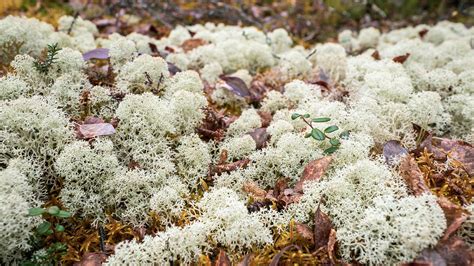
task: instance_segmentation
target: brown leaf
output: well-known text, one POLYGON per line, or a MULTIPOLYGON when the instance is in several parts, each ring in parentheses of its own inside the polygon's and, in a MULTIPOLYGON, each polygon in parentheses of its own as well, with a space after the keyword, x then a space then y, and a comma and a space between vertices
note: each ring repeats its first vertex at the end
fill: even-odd
POLYGON ((277 198, 284 193, 285 189, 289 188, 288 187, 288 180, 285 178, 279 178, 276 182, 274 187, 273 194, 276 198, 277 198))
POLYGON ((423 265, 436 266, 447 265, 466 266, 473 265, 474 261, 474 253, 464 241, 460 238, 456 236, 451 236, 448 240, 444 241, 440 241, 436 246, 432 248, 428 248, 424 249, 418 257, 414 261, 410 263, 402 264, 403 266, 414 265, 423 265))
POLYGON ((262 128, 264 127, 260 128, 257 128, 246 134, 248 134, 253 138, 256 143, 256 145, 257 149, 261 149, 265 147, 270 137, 270 134, 268 134, 266 128, 262 128))
POLYGON ((220 174, 226 172, 230 172, 236 170, 240 168, 245 168, 250 162, 250 160, 248 159, 243 159, 238 161, 226 164, 218 165, 211 167, 210 176, 212 176, 216 174, 220 174))
POLYGON ((408 151, 401 145, 399 141, 393 140, 391 140, 386 142, 383 146, 383 154, 385 158, 385 160, 388 165, 392 165, 394 164, 396 159, 409 153, 408 152, 408 151))
POLYGON ((331 229, 329 237, 329 239, 327 247, 327 252, 329 256, 330 260, 333 265, 337 265, 337 261, 335 256, 335 252, 336 236, 336 231, 333 229, 331 229))
POLYGON ((331 231, 333 229, 331 220, 330 219, 326 214, 322 212, 319 205, 315 213, 314 218, 314 234, 315 250, 319 250, 318 249, 323 247, 327 247, 328 244, 331 231))
POLYGON ((400 164, 400 174, 404 179, 409 188, 413 194, 417 196, 430 191, 428 187, 425 183, 423 175, 416 162, 412 155, 408 154, 407 156, 402 157, 400 164))
POLYGON ((410 55, 410 53, 407 53, 404 55, 397 56, 392 59, 394 62, 403 64, 408 58, 410 55))
POLYGON ((433 149, 436 149, 443 154, 445 158, 448 157, 455 160, 461 162, 469 175, 474 175, 474 147, 470 144, 461 140, 455 140, 443 138, 433 137, 431 142, 433 149))
POLYGON ((73 264, 76 266, 99 266, 103 264, 106 261, 107 257, 104 253, 100 252, 88 252, 84 254, 79 262, 73 264))
POLYGON ((83 60, 86 61, 93 59, 107 59, 110 57, 109 54, 109 49, 105 48, 97 48, 83 54, 83 60))
POLYGON ((420 31, 419 30, 419 34, 418 32, 420 38, 423 38, 426 34, 426 32, 427 34, 429 30, 428 29, 424 29, 420 31))
POLYGON ((108 123, 97 123, 95 124, 83 124, 79 126, 79 132, 82 136, 83 138, 88 139, 93 138, 99 136, 104 136, 111 135, 115 133, 115 129, 112 124, 108 123))
POLYGON ((258 110, 257 112, 261 118, 262 127, 268 127, 270 124, 273 118, 271 112, 258 110))
POLYGON ((231 266, 232 264, 229 258, 224 250, 220 249, 218 256, 215 263, 215 266, 231 266))
POLYGON ((185 40, 181 46, 185 52, 191 51, 192 50, 200 46, 206 45, 207 43, 207 41, 203 39, 198 38, 188 39, 186 41, 185 40))
POLYGON ((245 255, 243 259, 236 265, 238 266, 250 266, 251 264, 251 262, 253 255, 252 253, 245 255))
POLYGON ((468 217, 466 210, 459 206, 453 203, 444 197, 439 197, 437 201, 440 206, 443 210, 447 223, 447 228, 444 233, 442 240, 447 240, 451 235, 457 231, 462 224, 468 217))
POLYGON ((102 118, 91 116, 87 117, 86 117, 83 123, 84 124, 92 124, 105 123, 105 122, 102 118))
POLYGON ((312 244, 314 244, 314 236, 313 232, 309 226, 305 224, 300 223, 296 223, 296 232, 307 241, 312 244))
POLYGON ((246 181, 243 186, 243 190, 252 196, 252 197, 257 198, 264 199, 267 194, 267 192, 263 189, 258 186, 255 182, 251 181, 246 181))
POLYGON ((280 252, 276 255, 275 255, 270 264, 270 266, 278 266, 281 258, 285 252, 293 248, 295 248, 299 250, 302 248, 296 245, 290 245, 280 250, 280 252))
POLYGON ((220 154, 219 157, 218 165, 220 165, 225 164, 228 158, 228 151, 225 149, 223 149, 220 154))
POLYGON ((220 77, 221 81, 218 82, 218 85, 228 90, 241 97, 250 97, 250 93, 248 88, 245 82, 241 79, 237 77, 233 76, 231 76, 221 75, 220 77))
POLYGON ((308 181, 319 180, 325 173, 328 167, 332 160, 332 156, 327 156, 316 160, 314 160, 308 163, 303 172, 302 177, 296 184, 295 187, 295 191, 300 193, 303 192, 303 186, 304 182, 308 181))
POLYGON ((378 50, 375 50, 371 55, 374 59, 375 60, 381 60, 380 54, 379 54, 378 50))
POLYGON ((175 75, 176 73, 181 72, 181 69, 176 66, 175 64, 168 62, 167 61, 168 69, 171 75, 175 75))

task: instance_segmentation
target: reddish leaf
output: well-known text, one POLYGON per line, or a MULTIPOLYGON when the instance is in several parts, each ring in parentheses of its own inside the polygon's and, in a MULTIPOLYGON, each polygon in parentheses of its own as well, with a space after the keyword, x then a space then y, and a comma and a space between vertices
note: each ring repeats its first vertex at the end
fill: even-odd
POLYGON ((409 188, 413 193, 415 195, 420 195, 430 191, 426 184, 424 180, 423 175, 416 162, 412 155, 408 154, 406 157, 402 157, 400 165, 400 174, 404 179, 409 188))
POLYGON ((410 53, 408 53, 404 55, 397 56, 392 59, 394 62, 403 64, 408 58, 410 55, 410 53))
POLYGON ((110 57, 109 54, 109 49, 105 48, 97 48, 83 54, 83 60, 86 61, 93 59, 107 59, 110 57))
POLYGON ((115 133, 115 128, 109 123, 99 123, 95 124, 83 124, 79 126, 79 133, 84 137, 82 138, 88 139, 93 138, 99 136, 104 136, 111 135, 115 133))
POLYGON ((226 172, 230 172, 236 170, 240 168, 244 168, 247 166, 250 161, 249 159, 243 159, 238 161, 226 164, 218 165, 212 167, 210 172, 210 176, 214 176, 216 174, 220 174, 226 172))
POLYGON ((267 194, 267 192, 258 186, 255 182, 251 181, 246 181, 243 186, 243 190, 252 196, 252 197, 257 198, 264 199, 267 194))
POLYGON ((221 81, 220 84, 223 88, 227 89, 237 95, 241 97, 250 97, 250 93, 248 88, 244 81, 238 77, 221 75, 220 77, 221 81))
POLYGON ((328 244, 331 231, 333 228, 332 223, 329 217, 324 213, 320 210, 320 206, 318 206, 314 216, 314 234, 315 250, 317 250, 323 247, 327 247, 328 244))
POLYGON ((195 39, 187 39, 186 42, 185 40, 181 46, 185 52, 191 51, 192 50, 200 46, 206 45, 207 43, 207 41, 203 39, 197 38, 195 39))
POLYGON ((303 192, 303 186, 304 182, 308 181, 319 180, 325 173, 328 167, 332 160, 332 156, 328 156, 309 162, 308 164, 305 168, 303 172, 302 178, 296 183, 295 187, 295 191, 298 192, 303 192))
POLYGON ((376 49, 371 55, 375 60, 381 60, 381 58, 379 53, 376 49))
POLYGON ((287 246, 281 250, 280 251, 272 260, 270 264, 270 266, 278 266, 279 264, 279 262, 284 253, 289 250, 295 248, 299 250, 302 248, 296 245, 290 245, 288 246, 287 246))
POLYGON ((96 117, 92 116, 88 116, 90 117, 86 117, 83 123, 84 124, 92 124, 105 123, 105 121, 101 118, 96 117))
POLYGON ((420 31, 419 30, 419 34, 418 32, 420 38, 423 38, 426 34, 426 32, 427 34, 429 30, 428 29, 424 29, 420 31))
POLYGON ((285 178, 282 178, 278 179, 274 187, 273 194, 277 199, 280 195, 284 194, 285 189, 289 188, 288 187, 288 180, 285 178))
POLYGON ((251 264, 251 260, 253 256, 253 254, 251 253, 246 255, 245 255, 241 262, 239 262, 237 266, 250 266, 251 264))
POLYGON ((432 137, 432 146, 445 155, 445 156, 458 161, 461 162, 469 175, 474 175, 474 147, 470 144, 461 140, 454 140, 442 138, 432 137))
POLYGON ((383 154, 385 158, 386 163, 390 165, 392 165, 396 162, 393 161, 409 153, 408 152, 402 145, 401 145, 399 141, 393 140, 391 140, 386 142, 383 146, 383 154))
POLYGON ((309 226, 305 224, 300 223, 296 223, 296 232, 307 241, 312 244, 314 244, 314 236, 313 232, 309 226))
POLYGON ((436 246, 432 248, 428 248, 424 249, 418 257, 414 261, 410 263, 402 264, 402 266, 415 265, 428 265, 430 266, 447 265, 466 266, 473 265, 474 261, 474 253, 464 241, 458 237, 454 236, 445 241, 440 241, 436 246))
POLYGON ((261 119, 262 125, 262 127, 268 127, 270 124, 273 118, 271 112, 263 111, 260 110, 256 112, 259 114, 259 115, 261 119))
POLYGON ((329 239, 327 247, 327 252, 329 256, 330 260, 333 265, 337 265, 337 261, 335 257, 335 253, 336 235, 336 231, 333 229, 331 229, 329 237, 329 239))
POLYGON ((232 264, 229 258, 225 252, 224 250, 220 249, 218 256, 215 263, 215 266, 231 266, 232 264))
POLYGON ((103 264, 106 261, 107 257, 104 253, 98 252, 88 252, 84 254, 79 262, 73 264, 76 266, 99 266, 103 264))
POLYGON ((437 201, 441 208, 442 208, 447 221, 447 228, 444 233, 442 240, 447 240, 451 235, 457 231, 462 224, 468 217, 466 210, 459 206, 453 203, 444 197, 439 197, 437 201))
POLYGON ((258 128, 248 133, 254 140, 256 143, 256 145, 257 149, 261 149, 266 146, 268 139, 269 141, 270 136, 267 132, 266 128, 258 128))

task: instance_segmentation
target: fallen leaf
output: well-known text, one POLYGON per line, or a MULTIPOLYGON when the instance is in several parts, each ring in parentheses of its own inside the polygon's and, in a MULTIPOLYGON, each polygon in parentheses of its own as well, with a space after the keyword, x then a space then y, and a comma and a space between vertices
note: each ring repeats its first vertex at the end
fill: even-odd
POLYGON ((453 203, 444 197, 440 197, 436 200, 442 209, 446 218, 447 224, 447 228, 444 233, 442 240, 446 240, 458 230, 462 224, 469 216, 466 211, 466 210, 459 206, 453 203))
POLYGON ((374 59, 375 60, 381 60, 380 54, 379 54, 378 50, 375 50, 371 55, 374 59))
POLYGON ((251 181, 246 181, 243 186, 243 190, 252 196, 252 197, 257 198, 264 199, 267 194, 267 192, 263 189, 258 186, 255 182, 251 181))
POLYGON ((410 53, 407 53, 404 55, 397 56, 392 59, 394 62, 403 64, 408 58, 410 55, 410 53))
POLYGON ((168 68, 169 71, 171 75, 175 75, 176 73, 181 72, 181 69, 179 68, 175 65, 169 62, 167 62, 168 68))
POLYGON ((88 252, 84 254, 79 262, 73 264, 76 266, 99 266, 103 264, 106 261, 107 257, 104 253, 100 252, 88 252))
POLYGON ((229 76, 221 75, 220 78, 221 79, 216 86, 220 86, 228 90, 241 97, 250 97, 250 93, 248 88, 244 81, 241 79, 237 77, 233 76, 229 76))
POLYGON ((314 234, 315 250, 317 250, 323 247, 327 247, 328 244, 331 231, 333 229, 331 220, 330 219, 326 214, 322 212, 319 205, 314 215, 314 234))
POLYGON ((279 178, 276 182, 274 187, 273 194, 277 199, 280 195, 284 194, 285 189, 289 188, 288 187, 288 180, 285 178, 279 178))
POLYGON ((460 238, 456 236, 451 236, 448 240, 444 241, 440 241, 435 247, 431 248, 427 248, 423 250, 420 254, 413 262, 409 263, 402 264, 402 266, 415 265, 443 266, 447 265, 466 266, 473 265, 474 261, 474 253, 472 249, 460 238))
POLYGON ((280 252, 276 255, 275 255, 270 264, 270 266, 278 266, 281 258, 285 252, 293 248, 295 248, 299 250, 302 250, 301 247, 300 247, 296 245, 290 245, 280 250, 280 252))
POLYGON ((306 166, 303 172, 302 177, 296 184, 294 190, 299 193, 303 192, 303 186, 304 182, 309 181, 316 181, 320 179, 325 173, 328 167, 332 160, 332 156, 325 156, 325 157, 309 162, 306 166))
POLYGON ((224 250, 220 249, 218 256, 215 263, 215 266, 231 266, 232 264, 229 258, 224 250))
POLYGON ((270 137, 270 135, 265 128, 261 127, 263 128, 257 128, 252 131, 248 133, 254 140, 256 143, 256 145, 257 149, 261 149, 265 147, 270 137))
POLYGON ((241 261, 236 265, 239 266, 247 266, 251 265, 251 262, 253 255, 251 252, 250 254, 246 254, 242 260, 243 261, 241 261))
POLYGON ((430 191, 424 180, 423 174, 419 168, 418 165, 412 155, 408 154, 408 155, 401 158, 400 166, 399 171, 400 169, 400 174, 404 179, 409 188, 413 194, 417 196, 427 192, 430 193, 430 191))
POLYGON ((206 45, 207 43, 207 41, 203 39, 198 38, 194 39, 188 39, 187 40, 183 42, 181 46, 185 53, 186 52, 190 51, 200 46, 206 45))
POLYGON ((83 123, 84 124, 92 124, 105 123, 105 122, 102 118, 91 116, 87 117, 86 117, 83 123))
POLYGON ((427 34, 429 30, 428 29, 424 29, 420 31, 419 30, 419 34, 418 32, 420 38, 423 38, 426 34, 426 32, 427 34))
POLYGON ((105 48, 97 48, 83 54, 83 60, 86 61, 93 59, 107 59, 110 57, 109 54, 109 49, 105 48))
POLYGON ((455 140, 443 138, 433 137, 431 143, 432 143, 432 147, 437 149, 445 155, 445 156, 458 161, 461 162, 469 175, 474 175, 474 147, 470 144, 464 141, 460 140, 455 140))
POLYGON ((240 168, 245 168, 250 162, 250 160, 248 159, 243 159, 238 161, 226 164, 218 165, 211 167, 210 176, 214 176, 216 174, 220 174, 226 172, 230 172, 236 170, 240 168))
POLYGON ((262 111, 260 110, 256 112, 259 114, 259 115, 261 119, 262 127, 268 127, 270 124, 273 118, 271 112, 266 111, 262 111))
POLYGON ((115 133, 115 129, 112 124, 108 123, 97 123, 95 124, 83 124, 79 126, 79 132, 82 136, 83 138, 88 139, 93 138, 99 136, 104 136, 111 135, 115 133))
POLYGON ((336 231, 333 229, 331 229, 329 237, 329 239, 327 247, 327 252, 329 256, 330 260, 333 265, 337 265, 337 261, 335 256, 335 252, 336 236, 336 231))
POLYGON ((307 241, 312 244, 314 244, 314 234, 310 227, 308 225, 300 223, 296 223, 296 232, 303 238, 307 241))
POLYGON ((394 165, 397 159, 404 155, 408 154, 408 151, 401 145, 399 141, 393 140, 391 140, 386 142, 383 146, 383 154, 385 158, 386 163, 389 165, 394 165))

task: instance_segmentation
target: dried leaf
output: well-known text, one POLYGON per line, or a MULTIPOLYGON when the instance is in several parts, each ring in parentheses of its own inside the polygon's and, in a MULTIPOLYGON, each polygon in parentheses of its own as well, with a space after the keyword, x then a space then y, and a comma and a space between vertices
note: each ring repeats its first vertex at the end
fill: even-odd
POLYGON ((104 253, 100 252, 86 252, 82 257, 80 261, 76 263, 73 264, 76 266, 99 266, 103 264, 106 261, 107 257, 104 253))
POLYGON ((444 197, 439 197, 437 201, 440 206, 443 210, 447 223, 447 228, 444 233, 442 240, 447 240, 451 235, 457 231, 462 224, 468 217, 466 210, 459 206, 453 203, 444 197))
POLYGON ((435 266, 442 265, 449 265, 466 266, 473 265, 474 261, 474 253, 464 241, 458 237, 454 236, 445 241, 441 241, 433 248, 428 248, 424 249, 418 257, 412 262, 408 264, 402 264, 403 266, 414 265, 431 265, 435 266))
POLYGON ((241 261, 236 265, 239 266, 250 266, 251 264, 251 262, 253 255, 251 252, 250 254, 246 254, 242 260, 243 261, 241 261))
POLYGON ((378 50, 375 50, 371 55, 374 59, 375 60, 381 60, 380 54, 379 54, 378 50))
POLYGON ((230 172, 236 170, 240 168, 245 168, 250 162, 250 160, 248 159, 243 159, 238 161, 226 164, 219 165, 213 166, 210 172, 210 176, 212 176, 216 174, 220 174, 226 172, 230 172))
POLYGON ((175 65, 169 62, 167 62, 169 73, 170 71, 171 75, 175 75, 176 73, 181 72, 181 69, 179 68, 175 65))
POLYGON ((220 249, 218 256, 215 263, 215 266, 231 266, 232 264, 229 258, 224 250, 220 249))
POLYGON ((220 77, 221 81, 219 81, 219 85, 228 90, 241 97, 250 97, 250 93, 248 88, 244 81, 238 77, 221 75, 220 77))
POLYGON ((310 227, 308 225, 300 223, 296 223, 296 232, 307 241, 312 244, 314 244, 314 234, 310 227))
POLYGON ((327 247, 327 252, 329 256, 330 260, 333 265, 337 265, 337 261, 335 256, 335 252, 336 236, 336 231, 333 229, 331 229, 329 237, 329 239, 327 247))
POLYGON ((102 118, 91 116, 87 117, 86 117, 83 123, 84 124, 92 124, 105 123, 105 122, 102 118))
POLYGON ((262 111, 260 110, 256 112, 261 116, 262 127, 268 127, 270 124, 273 118, 271 112, 266 111, 262 111))
POLYGON ((97 48, 83 54, 83 60, 86 61, 93 59, 107 59, 110 57, 109 54, 109 49, 105 48, 97 48))
POLYGON ((408 154, 408 151, 401 145, 399 141, 393 140, 391 140, 386 142, 383 146, 383 154, 385 158, 386 163, 389 165, 394 165, 397 158, 399 158, 404 155, 408 154))
POLYGON ((325 173, 328 167, 332 160, 332 156, 325 156, 325 157, 309 162, 307 166, 305 168, 303 172, 302 177, 296 184, 295 187, 295 191, 301 193, 299 192, 303 192, 303 186, 304 182, 309 181, 319 180, 325 173))
POLYGON ((407 53, 404 55, 397 56, 392 59, 394 62, 403 64, 408 58, 410 55, 410 53, 407 53))
POLYGON ((424 29, 420 31, 419 30, 419 34, 418 32, 420 38, 422 38, 427 34, 429 30, 428 29, 424 29))
POLYGON ((408 154, 407 156, 402 157, 400 165, 400 174, 404 179, 409 188, 413 193, 415 195, 420 195, 430 191, 428 187, 425 183, 423 175, 416 162, 412 155, 408 154))
POLYGON ((295 248, 299 250, 302 248, 296 245, 290 245, 288 246, 287 246, 281 250, 280 251, 272 260, 270 264, 270 266, 278 266, 281 258, 285 252, 293 248, 295 248))
POLYGON ((109 123, 98 123, 94 124, 83 124, 79 126, 79 132, 82 136, 84 139, 88 139, 93 138, 99 136, 104 136, 111 135, 115 133, 115 128, 109 123))
POLYGON ((284 194, 284 192, 288 187, 288 180, 285 178, 279 178, 276 182, 274 187, 273 194, 277 199, 280 195, 284 194))
POLYGON ((267 192, 258 186, 255 182, 251 181, 246 181, 243 186, 243 190, 251 195, 252 197, 257 198, 264 199, 267 194, 267 192))
POLYGON ((461 162, 469 175, 474 175, 474 147, 470 144, 461 140, 454 140, 443 138, 433 137, 432 142, 433 148, 437 149, 450 158, 461 162))
POLYGON ((314 235, 315 249, 318 250, 318 249, 323 247, 327 247, 328 244, 331 231, 333 228, 332 223, 330 219, 326 214, 321 211, 320 206, 318 206, 314 216, 314 235))
POLYGON ((256 143, 256 145, 257 149, 261 149, 265 147, 270 137, 270 134, 268 134, 266 128, 262 128, 264 127, 260 128, 257 128, 252 131, 248 133, 254 140, 256 143))
POLYGON ((203 39, 198 38, 194 39, 195 38, 191 39, 187 39, 186 42, 185 40, 181 46, 183 48, 184 52, 187 52, 192 50, 200 46, 206 45, 207 43, 207 41, 203 39))

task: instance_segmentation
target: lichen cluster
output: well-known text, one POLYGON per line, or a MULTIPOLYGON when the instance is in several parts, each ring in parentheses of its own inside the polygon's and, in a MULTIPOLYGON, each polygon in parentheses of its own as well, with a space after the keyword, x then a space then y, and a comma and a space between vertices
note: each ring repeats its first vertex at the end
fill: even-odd
MULTIPOLYGON (((26 216, 28 209, 42 205, 53 197, 76 217, 95 224, 117 219, 128 227, 161 229, 147 235, 141 240, 121 241, 107 261, 108 265, 139 264, 165 264, 172 260, 190 264, 222 247, 234 259, 272 244, 275 231, 284 230, 291 222, 310 223, 318 205, 331 218, 336 230, 340 258, 370 265, 393 264, 412 261, 423 249, 436 244, 446 228, 446 219, 434 195, 412 196, 400 175, 377 156, 377 148, 388 140, 397 140, 410 149, 416 147, 416 136, 412 129, 412 122, 430 131, 471 141, 474 128, 474 28, 449 22, 405 28, 384 33, 374 28, 363 29, 359 34, 348 31, 340 32, 338 43, 317 44, 308 48, 296 45, 284 29, 265 33, 255 28, 208 24, 174 28, 168 36, 158 40, 136 33, 123 36, 116 33, 99 38, 94 24, 81 18, 61 17, 57 32, 51 25, 32 19, 8 16, 0 21, 0 63, 11 66, 12 71, 0 79, 0 197, 2 212, 0 219, 0 256, 3 263, 20 262, 31 248, 28 240, 39 219, 26 216), (250 196, 241 189, 247 181, 271 189, 280 178, 286 178, 292 186, 300 179, 307 163, 323 157, 328 144, 304 137, 311 129, 304 121, 291 119, 291 113, 308 114, 312 117, 330 117, 332 121, 320 123, 322 128, 336 123, 341 131, 350 131, 349 137, 343 138, 322 181, 304 183, 302 199, 282 210, 264 208, 251 214, 246 207, 250 196), (258 103, 232 90, 221 77, 236 77, 252 90, 265 74, 278 76, 283 86, 270 88, 258 103), (94 67, 94 61, 84 61, 82 53, 100 47, 108 49, 111 81, 95 85, 87 70, 94 67), (79 141, 77 132, 87 116, 96 116, 114 125, 116 133, 79 141), (219 122, 226 131, 218 138, 204 138, 198 128, 206 123, 206 108, 217 108, 230 116, 237 113, 238 117, 219 122), (48 44, 57 43, 61 49, 46 73, 34 67, 48 44), (237 163, 248 159, 244 167, 220 172, 213 170, 216 165, 237 163), (250 132, 265 126, 269 139, 263 146, 250 132), (200 40, 200 45, 189 50, 183 47, 191 40, 200 40), (170 63, 179 68, 178 74, 170 70, 170 63), (392 58, 407 55, 403 63, 392 58), (265 121, 263 113, 272 120, 265 121), (427 29, 425 36, 418 33, 427 29)), ((472 215, 459 234, 472 238, 472 215)))

